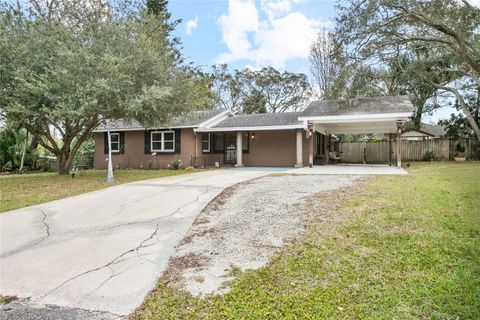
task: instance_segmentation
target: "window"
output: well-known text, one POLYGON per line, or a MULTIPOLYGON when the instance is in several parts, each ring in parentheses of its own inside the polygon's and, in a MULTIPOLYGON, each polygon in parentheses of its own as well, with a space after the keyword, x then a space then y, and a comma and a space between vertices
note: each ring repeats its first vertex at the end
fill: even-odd
POLYGON ((216 153, 223 153, 224 149, 224 134, 222 133, 213 133, 213 152, 216 153))
POLYGON ((156 132, 151 132, 151 151, 154 152, 173 152, 175 148, 175 135, 174 131, 154 131, 156 132))
POLYGON ((210 152, 210 133, 203 133, 202 136, 202 150, 205 154, 206 153, 210 152))
POLYGON ((120 152, 120 134, 118 133, 110 133, 111 144, 110 145, 111 152, 120 152))

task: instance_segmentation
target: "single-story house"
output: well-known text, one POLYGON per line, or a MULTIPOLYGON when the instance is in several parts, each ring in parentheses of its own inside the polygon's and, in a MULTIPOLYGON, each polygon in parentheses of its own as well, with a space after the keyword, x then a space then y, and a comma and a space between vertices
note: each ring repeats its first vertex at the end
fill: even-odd
MULTIPOLYGON (((423 140, 438 139, 444 137, 446 133, 444 127, 440 125, 434 125, 423 123, 420 124, 420 129, 413 129, 413 128, 405 130, 402 134, 402 140, 423 140)), ((407 128, 409 127, 407 122, 407 128)))
POLYGON ((340 133, 396 133, 400 138, 401 126, 413 113, 413 106, 406 96, 386 96, 342 101, 344 100, 313 101, 303 112, 295 112, 237 115, 228 110, 212 110, 196 111, 186 116, 176 118, 167 124, 146 128, 134 121, 110 121, 94 130, 95 150, 94 164, 96 169, 107 168, 107 130, 111 131, 111 142, 112 160, 114 167, 129 168, 168 167, 174 160, 181 160, 185 166, 211 166, 217 163, 222 166, 226 165, 245 166, 306 166, 310 164, 328 163, 332 146, 332 135, 340 133))

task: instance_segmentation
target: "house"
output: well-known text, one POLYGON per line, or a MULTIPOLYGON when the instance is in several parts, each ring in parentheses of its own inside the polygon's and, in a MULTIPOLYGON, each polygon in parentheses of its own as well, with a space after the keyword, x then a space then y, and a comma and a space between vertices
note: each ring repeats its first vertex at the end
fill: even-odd
POLYGON ((211 166, 216 164, 242 166, 291 166, 300 167, 316 163, 328 163, 331 150, 333 150, 332 135, 340 133, 396 133, 399 139, 402 125, 413 113, 413 106, 406 96, 386 96, 383 97, 364 98, 346 101, 340 100, 314 101, 302 112, 295 112, 237 115, 228 110, 213 110, 195 111, 187 116, 179 117, 164 125, 146 128, 134 121, 110 121, 94 130, 95 150, 95 169, 102 169, 107 167, 107 127, 111 133, 111 145, 113 166, 120 168, 134 168, 167 167, 175 160, 182 160, 185 166, 211 166))
POLYGON ((423 140, 438 139, 443 137, 446 133, 444 127, 439 125, 432 125, 424 123, 420 123, 420 129, 413 129, 411 123, 406 123, 406 129, 402 135, 402 140, 423 140))

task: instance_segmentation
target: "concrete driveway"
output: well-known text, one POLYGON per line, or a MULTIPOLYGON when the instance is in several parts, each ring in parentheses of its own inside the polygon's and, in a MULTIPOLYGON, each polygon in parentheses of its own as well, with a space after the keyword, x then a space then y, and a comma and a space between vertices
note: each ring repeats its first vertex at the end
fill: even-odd
POLYGON ((0 214, 0 295, 11 295, 23 298, 29 297, 34 304, 49 304, 109 312, 118 315, 128 314, 141 304, 145 296, 155 285, 174 250, 175 245, 181 240, 201 210, 226 187, 243 181, 261 176, 269 172, 262 170, 217 170, 187 175, 135 182, 44 204, 16 210, 0 214))

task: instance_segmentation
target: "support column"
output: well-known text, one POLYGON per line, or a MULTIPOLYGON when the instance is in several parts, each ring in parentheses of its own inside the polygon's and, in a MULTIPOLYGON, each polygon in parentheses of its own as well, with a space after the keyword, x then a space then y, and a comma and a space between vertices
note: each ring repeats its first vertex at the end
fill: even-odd
POLYGON ((296 168, 303 167, 303 129, 297 129, 296 136, 296 162, 295 166, 296 168))
POLYGON ((309 166, 312 167, 313 165, 313 159, 314 143, 313 144, 314 136, 313 134, 310 130, 309 134, 312 134, 309 137, 309 166))
POLYGON ((243 136, 241 131, 237 131, 236 142, 236 162, 235 167, 244 167, 243 162, 242 155, 243 157, 242 151, 243 147, 242 146, 243 136))
POLYGON ((388 160, 389 166, 392 166, 392 135, 390 132, 388 135, 388 160))
POLYGON ((329 149, 327 138, 327 134, 323 135, 323 147, 324 159, 324 163, 326 166, 329 162, 329 152, 328 147, 329 149))
POLYGON ((397 168, 401 168, 401 137, 402 129, 401 131, 402 126, 402 122, 401 121, 397 121, 397 136, 396 143, 397 161, 397 168))

